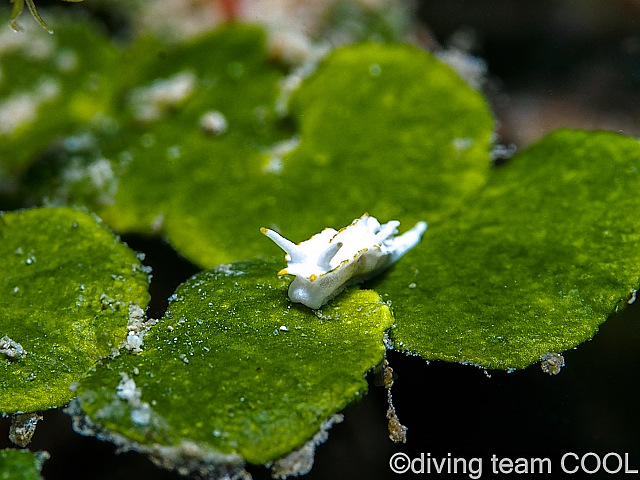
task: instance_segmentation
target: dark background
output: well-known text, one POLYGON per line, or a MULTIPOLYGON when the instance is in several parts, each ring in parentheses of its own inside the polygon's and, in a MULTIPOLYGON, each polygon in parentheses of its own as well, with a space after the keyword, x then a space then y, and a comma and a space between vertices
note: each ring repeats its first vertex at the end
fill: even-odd
MULTIPOLYGON (((630 455, 630 468, 640 469, 640 409, 638 405, 638 383, 640 368, 640 301, 605 323, 593 340, 565 353, 566 366, 557 377, 544 374, 538 365, 511 374, 440 362, 428 362, 391 351, 387 356, 398 377, 392 391, 399 420, 408 427, 408 443, 396 445, 389 440, 386 425, 386 391, 370 382, 370 393, 359 403, 344 410, 345 422, 332 427, 328 442, 318 447, 315 466, 306 479, 395 478, 387 463, 394 452, 405 452, 412 458, 422 453, 437 457, 483 457, 483 478, 490 477, 490 455, 513 458, 549 457, 554 473, 560 473, 560 456, 567 452, 630 455)), ((424 0, 417 2, 417 13, 431 45, 459 45, 462 39, 469 51, 487 61, 489 76, 485 88, 498 122, 498 141, 524 147, 557 127, 600 128, 637 136, 640 132, 640 29, 640 2, 617 0, 592 1, 424 0)), ((133 453, 114 455, 115 446, 73 433, 69 418, 60 411, 47 411, 29 448, 48 450, 52 458, 44 464, 43 475, 47 480, 84 478, 91 479, 170 479, 182 477, 154 467, 146 457, 133 453)), ((151 317, 161 316, 168 297, 177 285, 199 270, 160 240, 129 236, 124 238, 133 249, 145 252, 153 270, 151 317)), ((270 478, 268 470, 252 466, 253 478, 270 478)), ((8 432, 9 419, 0 419, 0 432, 8 432)), ((105 12, 104 21, 112 26, 119 23, 105 12)), ((0 448, 10 446, 5 434, 0 435, 0 448)), ((71 7, 91 9, 90 0, 71 7)))
POLYGON ((458 43, 456 39, 472 37, 470 52, 487 61, 490 79, 486 89, 497 117, 499 137, 506 143, 511 142, 523 147, 552 130, 562 127, 615 130, 630 135, 640 135, 640 28, 640 2, 633 0, 538 0, 530 2, 507 0, 421 0, 417 2, 417 15, 439 44, 446 46, 458 43))

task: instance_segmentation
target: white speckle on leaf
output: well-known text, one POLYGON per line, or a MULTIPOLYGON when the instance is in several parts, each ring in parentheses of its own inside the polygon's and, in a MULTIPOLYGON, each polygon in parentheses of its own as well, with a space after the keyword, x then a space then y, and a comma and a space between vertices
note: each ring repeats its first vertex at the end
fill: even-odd
POLYGON ((141 391, 137 389, 135 381, 129 377, 126 373, 121 372, 121 382, 117 385, 116 390, 117 395, 119 398, 128 402, 139 402, 141 397, 141 391))
POLYGON ((370 64, 369 71, 370 75, 374 77, 377 77, 381 74, 382 70, 379 64, 375 63, 371 65, 370 64))
POLYGON ((466 150, 472 147, 474 143, 474 139, 469 137, 464 137, 466 138, 455 138, 452 140, 452 144, 455 149, 459 152, 466 150))
POLYGON ((76 52, 69 48, 63 48, 56 54, 55 58, 55 62, 57 67, 59 71, 66 73, 72 72, 77 69, 79 62, 78 56, 76 52))
POLYGON ((143 341, 142 336, 138 335, 133 332, 128 332, 126 343, 126 347, 130 350, 134 352, 140 352, 143 341))
POLYGON ((37 119, 37 113, 42 104, 53 100, 60 94, 60 85, 56 80, 49 78, 44 78, 39 83, 33 92, 28 92, 14 93, 0 102, 0 136, 4 135, 7 136, 12 135, 16 130, 33 122, 37 119))
POLYGON ((482 60, 456 48, 439 51, 436 55, 438 59, 453 69, 462 79, 466 81, 468 85, 479 91, 486 81, 487 67, 486 63, 482 60))
POLYGON ((119 398, 127 402, 131 408, 130 417, 133 422, 139 425, 148 425, 151 419, 152 412, 149 403, 141 401, 142 392, 136 385, 135 381, 124 372, 120 372, 121 380, 116 388, 116 393, 119 398))
POLYGON ((149 404, 143 401, 138 408, 134 408, 130 413, 130 417, 133 422, 139 425, 148 425, 150 421, 151 417, 151 408, 149 404))
POLYGON ((269 35, 267 48, 270 57, 278 59, 289 65, 300 65, 312 58, 315 47, 311 42, 309 37, 301 32, 288 28, 280 28, 278 29, 272 28, 269 35))
POLYGON ((29 56, 31 60, 41 61, 49 59, 53 55, 56 50, 56 41, 48 35, 41 36, 34 38, 29 35, 29 41, 24 44, 26 48, 25 53, 29 56))
POLYGON ((319 308, 342 291, 346 286, 362 282, 375 276, 398 260, 408 251, 418 244, 428 224, 420 222, 410 230, 399 237, 395 237, 400 221, 391 221, 383 225, 366 213, 339 231, 328 228, 297 245, 271 230, 262 227, 261 232, 286 252, 287 267, 279 271, 277 275, 296 275, 288 290, 290 301, 301 303, 313 309, 319 308))
POLYGON ((221 112, 212 110, 204 113, 200 118, 198 123, 201 130, 203 132, 210 135, 220 135, 226 132, 228 128, 228 123, 225 116, 221 112))
POLYGON ((244 271, 238 270, 236 268, 233 264, 224 264, 224 263, 215 267, 215 271, 219 272, 225 275, 226 276, 235 276, 244 275, 244 271))
POLYGON ((316 316, 317 317, 322 320, 333 320, 337 321, 340 320, 340 315, 339 313, 333 314, 335 315, 328 314, 324 314, 322 310, 318 309, 314 311, 314 312, 316 316))
POLYGON ((267 161, 262 168, 262 172, 265 173, 281 174, 283 169, 283 164, 282 157, 295 150, 300 144, 300 136, 295 135, 287 140, 279 142, 271 146, 265 153, 267 157, 267 161))
POLYGON ((69 136, 63 139, 63 143, 65 150, 70 153, 76 153, 89 150, 96 148, 97 144, 97 139, 95 135, 89 132, 84 132, 79 134, 69 136))
POLYGON ((158 120, 163 117, 168 109, 176 106, 190 95, 195 90, 197 82, 197 77, 192 71, 184 71, 178 73, 167 79, 159 79, 153 82, 149 85, 136 88, 131 91, 129 97, 129 104, 136 120, 147 122, 158 120))
POLYGON ((168 148, 167 149, 166 155, 169 160, 174 160, 180 158, 181 154, 181 149, 179 145, 175 145, 168 148))
POLYGON ((280 81, 280 92, 275 102, 274 108, 277 114, 283 117, 288 114, 288 106, 289 100, 294 91, 300 86, 305 79, 315 72, 320 61, 329 53, 330 49, 329 45, 319 45, 310 50, 305 62, 295 69, 286 77, 280 81))
MULTIPOLYGON (((90 163, 86 164, 86 157, 82 154, 72 156, 69 162, 61 172, 60 177, 62 181, 56 190, 55 196, 56 202, 63 203, 69 200, 75 188, 83 188, 90 192, 95 203, 101 205, 112 205, 115 201, 115 196, 118 190, 119 182, 110 160, 100 156, 90 163)), ((77 136, 65 138, 65 147, 70 151, 85 152, 93 147, 94 138, 77 136)))
POLYGON ((497 160, 507 160, 511 158, 515 153, 517 148, 513 143, 507 146, 499 144, 494 147, 490 153, 490 157, 494 162, 497 160))
POLYGON ((160 213, 152 220, 151 227, 150 225, 152 233, 160 233, 163 227, 165 217, 164 213, 160 213))
POLYGON ((87 173, 92 184, 95 188, 100 190, 105 188, 106 185, 113 181, 115 176, 109 160, 102 158, 91 164, 87 167, 87 173))
POLYGON ((129 318, 127 328, 128 332, 126 340, 122 346, 134 353, 138 353, 142 351, 143 337, 150 327, 156 323, 156 321, 151 319, 147 321, 147 318, 143 309, 142 309, 136 303, 129 305, 129 318))
POLYGON ((282 158, 275 156, 273 157, 269 157, 268 162, 263 166, 262 171, 264 173, 271 173, 278 174, 282 173, 283 165, 282 158))
POLYGON ((129 319, 128 330, 137 330, 144 326, 144 324, 146 317, 144 312, 142 308, 135 303, 129 306, 129 319))
POLYGON ((39 83, 36 88, 37 97, 42 101, 50 101, 56 98, 60 94, 61 88, 59 81, 51 78, 43 78, 39 83))

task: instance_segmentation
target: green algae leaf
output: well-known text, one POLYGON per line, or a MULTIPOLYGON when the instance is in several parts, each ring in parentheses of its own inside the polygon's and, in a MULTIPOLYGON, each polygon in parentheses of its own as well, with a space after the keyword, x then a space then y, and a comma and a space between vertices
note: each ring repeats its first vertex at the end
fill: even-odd
POLYGON ((591 338, 602 322, 625 305, 640 282, 640 221, 638 217, 640 182, 640 145, 637 140, 612 133, 593 133, 563 130, 555 133, 516 155, 509 164, 493 171, 486 188, 455 217, 430 225, 420 245, 373 286, 391 301, 398 324, 392 335, 397 349, 419 354, 427 359, 467 362, 495 369, 523 368, 537 361, 547 352, 562 352, 591 338))
MULTIPOLYGON (((113 158, 127 158, 126 171, 120 179, 114 206, 101 209, 100 216, 117 231, 163 232, 170 238, 180 235, 185 223, 197 222, 196 227, 188 227, 190 236, 185 242, 201 242, 200 236, 208 231, 199 229, 208 220, 207 216, 231 197, 236 198, 244 194, 237 186, 247 187, 249 172, 258 172, 264 156, 262 152, 274 143, 290 136, 290 129, 278 126, 272 107, 283 74, 280 68, 268 61, 263 31, 254 27, 235 25, 220 28, 204 37, 166 51, 161 60, 150 65, 144 79, 127 94, 127 114, 132 127, 119 141, 104 145, 104 154, 113 158)), ((209 249, 215 248, 210 241, 209 249)))
POLYGON ((270 462, 301 447, 312 438, 331 416, 359 398, 367 389, 364 374, 382 361, 385 353, 384 332, 392 326, 393 320, 388 307, 374 291, 351 289, 318 312, 288 302, 286 293, 289 281, 275 276, 279 264, 272 262, 248 261, 223 265, 213 270, 199 273, 178 288, 165 316, 145 335, 143 353, 116 357, 81 380, 77 400, 92 427, 121 445, 158 455, 158 449, 168 447, 163 455, 174 455, 188 443, 205 464, 207 456, 213 463, 241 464, 243 460, 255 464, 270 462))
POLYGON ((48 457, 47 452, 40 452, 34 453, 27 450, 8 449, 0 450, 0 480, 42 480, 41 473, 42 464, 48 457))
POLYGON ((275 204, 264 212, 264 223, 277 225, 292 238, 306 239, 324 226, 343 227, 366 211, 383 221, 397 219, 411 226, 421 220, 434 221, 458 209, 465 197, 477 191, 484 183, 490 164, 487 153, 493 124, 484 98, 465 84, 454 72, 427 53, 407 45, 363 44, 340 49, 327 58, 317 71, 296 93, 291 101, 291 112, 298 125, 301 142, 299 148, 283 159, 282 186, 274 194, 275 204))
POLYGON ((25 168, 59 135, 68 134, 81 127, 91 124, 98 129, 113 130, 117 125, 113 119, 116 95, 122 83, 128 78, 128 67, 121 60, 119 50, 90 23, 79 19, 59 19, 54 36, 41 29, 20 33, 5 31, 0 37, 0 63, 2 67, 2 81, 0 85, 0 180, 3 172, 12 174, 25 168))
MULTIPOLYGON (((384 221, 396 218, 411 224, 424 219, 431 221, 451 214, 467 196, 481 188, 489 171, 488 147, 492 129, 492 120, 483 97, 465 84, 453 71, 428 54, 410 46, 365 44, 343 48, 331 54, 296 92, 290 102, 290 128, 269 117, 277 92, 275 87, 278 77, 265 66, 265 54, 254 40, 250 54, 231 50, 232 56, 224 57, 226 49, 211 41, 209 63, 212 88, 190 96, 172 117, 159 122, 145 136, 137 138, 128 171, 122 176, 114 205, 99 213, 116 231, 161 231, 183 255, 202 266, 211 267, 222 262, 277 254, 277 248, 256 233, 261 225, 277 229, 294 239, 305 239, 327 226, 342 227, 367 211, 384 221), (198 117, 210 109, 222 112, 228 121, 228 131, 222 136, 208 136, 197 129, 198 117)), ((164 77, 191 70, 197 79, 207 78, 190 54, 177 55, 182 61, 170 62, 157 73, 164 77)))
POLYGON ((148 277, 133 251, 129 249, 94 217, 82 211, 69 208, 43 208, 5 213, 0 216, 0 257, 3 261, 0 282, 0 413, 31 412, 65 405, 73 395, 68 386, 77 380, 100 358, 108 355, 126 339, 131 306, 145 308, 148 302, 148 277))

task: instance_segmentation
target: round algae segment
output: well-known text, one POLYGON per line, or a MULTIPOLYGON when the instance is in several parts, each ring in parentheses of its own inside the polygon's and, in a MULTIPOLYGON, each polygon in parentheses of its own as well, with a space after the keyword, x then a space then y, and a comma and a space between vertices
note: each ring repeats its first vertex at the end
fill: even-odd
POLYGON ((127 247, 96 218, 83 211, 70 208, 42 208, 0 214, 0 256, 2 263, 0 279, 0 412, 5 414, 37 411, 64 405, 74 396, 68 386, 79 379, 99 359, 110 354, 126 337, 130 305, 136 303, 144 309, 148 302, 148 278, 134 252, 127 247))
MULTIPOLYGON (((462 200, 482 187, 490 170, 488 148, 493 129, 493 121, 482 95, 471 88, 447 66, 423 51, 407 45, 379 45, 369 43, 342 48, 330 54, 291 97, 290 114, 299 137, 299 146, 282 157, 277 173, 265 167, 268 159, 233 176, 228 172, 187 189, 176 204, 181 213, 173 219, 175 226, 166 225, 168 237, 178 250, 198 264, 208 267, 227 261, 266 255, 280 255, 279 250, 256 233, 256 226, 275 228, 296 242, 304 240, 326 227, 340 228, 367 212, 384 222, 397 218, 408 229, 419 221, 431 222, 448 215, 460 207, 462 200)), ((212 156, 202 162, 221 162, 212 156)))
POLYGON ((393 333, 396 348, 418 354, 426 358, 468 363, 495 369, 523 368, 538 361, 547 352, 561 352, 592 338, 601 323, 626 305, 640 281, 640 221, 638 217, 640 182, 640 145, 637 140, 613 133, 560 130, 516 155, 507 165, 494 170, 485 189, 455 217, 430 225, 420 244, 397 264, 385 279, 372 286, 387 299, 392 299, 397 326, 393 333))
POLYGON ((385 353, 383 338, 393 321, 389 308, 374 291, 350 289, 316 312, 287 299, 288 279, 279 279, 275 274, 279 266, 273 262, 254 261, 229 264, 198 274, 177 289, 165 317, 145 335, 143 352, 137 355, 120 355, 80 381, 78 401, 91 422, 105 435, 120 435, 137 444, 134 448, 142 450, 156 444, 176 446, 186 441, 196 442, 200 450, 229 456, 238 455, 253 464, 270 462, 302 446, 318 432, 324 420, 359 398, 367 389, 365 373, 381 362, 385 353))

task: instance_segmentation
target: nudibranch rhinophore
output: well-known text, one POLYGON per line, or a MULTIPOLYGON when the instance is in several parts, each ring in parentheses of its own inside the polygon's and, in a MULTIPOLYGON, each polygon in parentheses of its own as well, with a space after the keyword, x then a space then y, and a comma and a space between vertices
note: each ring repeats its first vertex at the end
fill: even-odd
POLYGON ((278 277, 289 274, 297 276, 289 287, 288 294, 291 301, 303 304, 313 309, 319 308, 350 285, 370 279, 394 263, 409 250, 419 243, 427 227, 426 222, 420 222, 401 236, 395 237, 400 222, 395 220, 382 225, 374 218, 365 213, 362 217, 356 219, 349 225, 338 231, 328 228, 297 245, 271 230, 262 227, 260 231, 286 252, 287 267, 278 272, 278 277))

